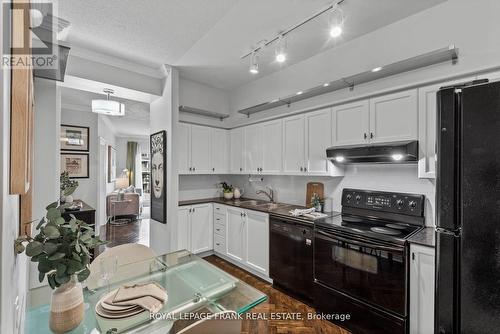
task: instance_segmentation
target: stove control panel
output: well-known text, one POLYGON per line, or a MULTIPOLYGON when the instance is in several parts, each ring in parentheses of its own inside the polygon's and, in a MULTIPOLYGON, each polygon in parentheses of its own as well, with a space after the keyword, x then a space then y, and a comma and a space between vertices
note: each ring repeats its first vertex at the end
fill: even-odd
POLYGON ((396 213, 400 214, 423 217, 424 211, 425 199, 424 195, 401 193, 384 192, 353 189, 343 189, 342 200, 342 206, 345 207, 374 210, 384 212, 396 213))

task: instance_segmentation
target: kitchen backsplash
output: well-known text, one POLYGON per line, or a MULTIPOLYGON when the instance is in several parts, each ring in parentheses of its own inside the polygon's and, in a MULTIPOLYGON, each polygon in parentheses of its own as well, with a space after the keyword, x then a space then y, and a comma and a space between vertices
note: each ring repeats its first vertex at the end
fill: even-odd
POLYGON ((404 192, 422 194, 426 196, 426 225, 434 226, 435 185, 433 180, 417 178, 417 165, 377 165, 347 165, 344 178, 292 176, 263 176, 264 182, 248 182, 248 175, 202 175, 180 176, 179 195, 180 200, 213 197, 221 196, 217 184, 224 181, 244 189, 244 197, 266 200, 265 196, 255 194, 255 192, 268 186, 274 189, 276 201, 298 205, 306 205, 306 183, 315 181, 324 183, 325 189, 325 194, 327 198, 326 209, 340 211, 341 207, 340 201, 343 188, 354 188, 385 191, 404 192))

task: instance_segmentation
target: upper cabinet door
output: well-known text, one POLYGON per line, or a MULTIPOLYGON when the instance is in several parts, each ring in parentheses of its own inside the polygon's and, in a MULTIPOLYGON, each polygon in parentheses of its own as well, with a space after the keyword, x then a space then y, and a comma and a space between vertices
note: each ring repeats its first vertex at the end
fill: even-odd
POLYGON ((304 116, 302 115, 285 118, 283 121, 283 152, 284 172, 289 173, 303 173, 306 167, 305 158, 305 135, 304 116))
POLYGON ((212 129, 211 152, 211 172, 217 174, 224 174, 228 172, 229 168, 229 133, 227 130, 219 129, 212 129))
POLYGON ((213 223, 212 216, 211 204, 204 204, 192 206, 190 232, 190 244, 191 252, 196 254, 197 253, 208 251, 212 249, 213 241, 213 223))
POLYGON ((262 129, 261 124, 245 127, 245 148, 244 152, 245 158, 245 171, 249 173, 259 173, 262 166, 262 148, 263 144, 262 137, 262 129))
POLYGON ((282 157, 283 153, 283 147, 282 143, 283 141, 282 120, 277 120, 275 121, 267 122, 262 124, 262 139, 263 143, 262 148, 262 162, 261 167, 263 173, 273 174, 277 174, 282 171, 283 159, 282 157))
POLYGON ((177 157, 178 162, 179 174, 185 174, 190 173, 191 169, 191 163, 190 159, 191 153, 191 125, 183 123, 178 123, 178 137, 177 141, 178 153, 178 159, 177 157))
POLYGON ((369 132, 369 100, 362 100, 353 103, 332 107, 332 146, 339 146, 363 144, 368 144, 369 132))
POLYGON ((370 143, 376 143, 393 142, 397 141, 416 140, 418 136, 417 90, 413 89, 370 99, 370 143))
POLYGON ((202 174, 206 174, 210 173, 210 128, 192 125, 191 128, 191 166, 194 173, 202 174))
POLYGON ((238 174, 244 172, 243 150, 244 152, 244 128, 237 128, 230 131, 230 173, 234 174, 238 174))
POLYGON ((419 88, 419 101, 418 106, 419 112, 419 134, 418 138, 419 142, 419 150, 418 173, 419 178, 435 178, 436 150, 435 151, 436 137, 436 129, 437 93, 442 84, 419 88))
POLYGON ((328 161, 326 157, 326 149, 331 146, 332 131, 331 124, 331 112, 329 108, 306 114, 305 118, 306 130, 306 155, 308 164, 307 167, 307 172, 310 174, 318 174, 323 175, 329 173, 328 161))

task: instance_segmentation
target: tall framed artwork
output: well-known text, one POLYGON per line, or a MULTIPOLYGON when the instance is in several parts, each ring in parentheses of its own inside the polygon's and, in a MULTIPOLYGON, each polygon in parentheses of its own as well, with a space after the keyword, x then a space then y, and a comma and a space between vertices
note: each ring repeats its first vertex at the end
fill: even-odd
POLYGON ((80 179, 85 178, 89 178, 89 154, 85 153, 61 153, 61 157, 60 161, 61 165, 61 172, 68 172, 70 178, 78 178, 80 179))
POLYGON ((60 131, 61 151, 70 151, 89 152, 89 136, 90 132, 89 127, 76 126, 72 125, 61 124, 60 131))
POLYGON ((108 159, 107 167, 108 165, 108 183, 114 182, 116 179, 116 149, 111 146, 108 146, 108 150, 107 155, 108 159))
POLYGON ((167 145, 166 132, 165 130, 152 134, 150 137, 151 163, 150 161, 151 171, 151 176, 150 180, 151 184, 151 219, 166 224, 167 206, 167 145))

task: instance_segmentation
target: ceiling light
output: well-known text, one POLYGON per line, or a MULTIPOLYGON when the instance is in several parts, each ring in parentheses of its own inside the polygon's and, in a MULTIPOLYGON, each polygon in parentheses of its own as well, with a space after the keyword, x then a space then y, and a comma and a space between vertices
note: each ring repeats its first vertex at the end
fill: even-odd
POLYGON ((255 75, 259 73, 258 55, 254 52, 253 52, 251 56, 250 61, 251 61, 249 71, 250 73, 255 75))
POLYGON ((383 69, 381 68, 383 67, 377 67, 371 70, 373 72, 377 72, 383 69))
POLYGON ((330 85, 329 83, 324 83, 323 86, 326 87, 330 85))
POLYGON ((332 38, 336 38, 340 36, 342 34, 343 30, 344 16, 342 11, 338 6, 334 6, 332 16, 330 27, 330 35, 332 38))
POLYGON ((113 116, 123 116, 125 113, 125 108, 124 104, 117 101, 110 100, 110 94, 112 94, 115 92, 111 89, 103 89, 104 93, 108 95, 106 100, 102 99, 98 99, 92 100, 92 112, 102 114, 113 116))
POLYGON ((296 95, 300 95, 304 92, 300 91, 296 93, 296 95))
POLYGON ((346 159, 342 156, 337 156, 334 158, 336 162, 342 162, 346 159))
POLYGON ((401 154, 394 154, 391 156, 393 160, 398 161, 402 159, 403 157, 403 155, 401 154))
POLYGON ((275 58, 277 62, 281 63, 285 62, 287 57, 286 54, 287 45, 285 37, 282 34, 279 38, 277 48, 276 46, 275 53, 275 58))

